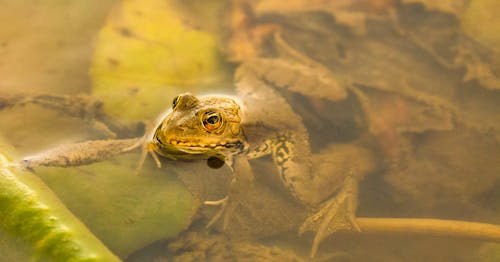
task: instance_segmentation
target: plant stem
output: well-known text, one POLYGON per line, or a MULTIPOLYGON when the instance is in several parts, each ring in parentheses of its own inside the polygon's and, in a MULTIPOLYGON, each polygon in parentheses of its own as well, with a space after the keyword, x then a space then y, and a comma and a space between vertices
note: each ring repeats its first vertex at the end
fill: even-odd
POLYGON ((488 241, 500 242, 500 226, 492 224, 454 220, 428 219, 406 218, 357 218, 357 221, 363 233, 382 233, 395 234, 420 235, 446 237, 454 237, 474 239, 488 241))

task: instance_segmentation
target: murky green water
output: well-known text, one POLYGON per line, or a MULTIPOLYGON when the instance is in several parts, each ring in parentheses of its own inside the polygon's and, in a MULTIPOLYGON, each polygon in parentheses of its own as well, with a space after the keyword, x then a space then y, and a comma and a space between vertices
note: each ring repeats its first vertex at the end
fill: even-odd
MULTIPOLYGON (((318 2, 294 1, 216 2, 186 1, 66 1, 1 1, 0 15, 4 22, 0 29, 0 154, 15 163, 24 156, 40 154, 63 143, 75 143, 89 140, 140 137, 158 115, 171 107, 174 96, 188 91, 196 95, 227 94, 238 96, 247 120, 265 123, 243 129, 252 149, 264 133, 272 140, 286 131, 299 139, 274 147, 293 153, 295 167, 286 165, 277 152, 249 161, 255 180, 231 187, 231 178, 241 178, 238 168, 209 169, 205 161, 164 161, 160 170, 150 157, 138 177, 135 172, 141 153, 137 150, 95 164, 78 167, 38 167, 28 174, 2 164, 3 178, 19 179, 19 188, 5 179, 0 197, 0 251, 10 262, 38 255, 47 260, 84 256, 106 261, 116 255, 124 261, 222 261, 249 258, 253 261, 307 261, 319 222, 313 223, 303 235, 296 234, 304 221, 330 203, 331 197, 342 190, 347 177, 359 183, 359 197, 339 203, 339 213, 327 227, 327 235, 337 228, 341 229, 322 240, 315 259, 322 261, 421 261, 427 259, 442 261, 497 261, 500 251, 495 243, 458 236, 438 237, 430 235, 432 223, 415 233, 416 222, 406 224, 407 232, 393 232, 403 221, 390 223, 377 232, 371 218, 427 218, 469 221, 496 224, 499 220, 498 207, 500 163, 500 58, 494 36, 489 27, 496 19, 487 11, 500 8, 496 3, 473 1, 433 4, 429 1, 370 1, 318 2), (224 233, 221 220, 209 229, 204 228, 219 208, 203 205, 203 201, 219 199, 229 194, 239 201, 224 233), (347 214, 356 202, 361 233, 344 230, 352 227, 347 214), (68 241, 54 233, 30 233, 30 227, 57 229, 68 241), (311 162, 313 171, 303 167, 311 162)), ((498 241, 498 229, 484 230, 498 241)))

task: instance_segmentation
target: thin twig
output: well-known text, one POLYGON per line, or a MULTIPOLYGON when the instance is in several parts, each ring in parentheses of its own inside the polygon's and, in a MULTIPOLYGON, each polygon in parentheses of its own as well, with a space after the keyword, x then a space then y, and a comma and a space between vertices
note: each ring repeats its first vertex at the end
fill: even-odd
POLYGON ((500 242, 500 225, 454 220, 428 219, 406 218, 356 218, 362 233, 378 233, 416 235, 420 235, 444 237, 452 237, 472 239, 488 241, 500 242))

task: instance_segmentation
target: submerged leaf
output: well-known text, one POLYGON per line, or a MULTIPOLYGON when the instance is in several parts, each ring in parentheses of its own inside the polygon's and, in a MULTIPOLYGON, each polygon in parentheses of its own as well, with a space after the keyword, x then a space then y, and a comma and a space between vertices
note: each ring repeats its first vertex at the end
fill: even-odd
POLYGON ((499 15, 500 7, 500 2, 496 0, 471 0, 464 13, 461 20, 463 25, 464 31, 477 40, 500 53, 500 34, 499 27, 500 19, 499 15))
MULTIPOLYGON (((453 130, 441 132, 429 132, 420 136, 418 142, 414 144, 412 150, 408 152, 404 159, 396 164, 384 177, 400 194, 400 200, 405 202, 409 200, 421 207, 451 210, 458 210, 463 217, 469 218, 474 213, 467 213, 468 209, 477 211, 479 207, 477 201, 478 197, 491 191, 495 191, 499 181, 498 173, 500 169, 500 149, 499 144, 493 136, 462 127, 453 130)), ((486 199, 487 210, 492 211, 498 204, 498 198, 486 199)))
POLYGON ((0 141, 0 196, 0 231, 5 232, 15 241, 21 239, 25 250, 33 253, 26 256, 34 255, 39 259, 45 261, 119 261, 118 257, 113 254, 75 217, 71 214, 51 191, 42 183, 38 177, 8 167, 9 157, 4 154, 11 150, 4 142, 0 141))
POLYGON ((402 0, 402 3, 408 4, 413 3, 419 3, 423 5, 427 8, 431 10, 435 10, 444 12, 448 12, 458 16, 461 14, 466 7, 468 3, 468 0, 443 0, 439 1, 429 0, 402 0))
POLYGON ((86 225, 112 250, 123 258, 135 251, 159 239, 175 236, 189 225, 198 205, 192 196, 176 178, 170 169, 159 169, 149 160, 137 176, 136 170, 140 155, 129 153, 104 162, 76 168, 37 168, 36 172, 43 180, 86 225))
POLYGON ((347 96, 347 92, 346 89, 326 72, 321 68, 317 68, 300 63, 278 59, 260 59, 246 63, 245 68, 255 68, 254 71, 258 71, 258 74, 263 74, 262 78, 281 88, 294 92, 303 93, 307 90, 307 95, 319 98, 326 97, 334 101, 344 100, 347 96))
POLYGON ((260 1, 255 6, 255 10, 257 14, 268 13, 283 13, 310 12, 328 12, 332 14, 340 24, 348 25, 353 30, 359 33, 365 33, 366 29, 365 24, 366 20, 370 18, 376 17, 380 14, 384 13, 388 13, 391 8, 397 3, 393 0, 339 0, 319 1, 293 0, 284 2, 279 0, 269 0, 267 1, 260 1))
POLYGON ((368 117, 370 132, 376 135, 382 148, 389 157, 395 159, 399 158, 407 149, 407 143, 406 139, 403 135, 409 133, 422 133, 428 131, 446 131, 451 130, 455 127, 454 118, 455 110, 448 104, 434 97, 416 93, 408 90, 406 94, 402 91, 396 92, 368 89, 362 89, 364 92, 358 92, 361 102, 368 117))
POLYGON ((182 17, 174 10, 172 1, 150 0, 146 1, 131 0, 121 2, 116 8, 100 32, 95 51, 90 72, 93 84, 93 94, 105 101, 104 106, 108 113, 126 119, 140 120, 145 119, 151 119, 170 105, 171 98, 188 86, 194 90, 201 90, 204 86, 217 84, 223 76, 221 70, 221 61, 218 54, 215 37, 207 32, 202 31, 183 23, 182 17))

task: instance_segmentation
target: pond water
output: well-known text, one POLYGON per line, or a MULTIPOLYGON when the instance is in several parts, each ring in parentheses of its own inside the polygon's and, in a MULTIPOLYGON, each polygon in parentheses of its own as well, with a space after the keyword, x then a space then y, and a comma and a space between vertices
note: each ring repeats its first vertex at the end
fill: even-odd
POLYGON ((0 250, 10 262, 33 258, 51 261, 94 259, 98 261, 381 261, 495 261, 500 259, 499 234, 500 164, 500 66, 498 20, 494 14, 500 7, 495 1, 445 1, 439 4, 423 0, 387 1, 215 1, 208 3, 200 1, 148 0, 71 2, 48 0, 40 1, 1 1, 0 16, 6 21, 0 29, 0 180, 0 250), (161 169, 149 155, 139 170, 142 145, 119 155, 117 149, 131 146, 108 141, 139 138, 146 132, 160 141, 147 147, 160 154, 161 169), (17 163, 28 155, 42 164, 25 171, 6 162, 17 163), (80 143, 91 140, 105 140, 100 144, 82 144, 64 153, 59 145, 80 143), (186 149, 192 141, 212 148, 198 156, 201 147, 186 149), (229 196, 225 205, 208 205, 203 202, 219 200, 229 196), (165 116, 163 137, 154 132, 165 116), (96 163, 75 166, 85 157, 94 159, 96 163))

